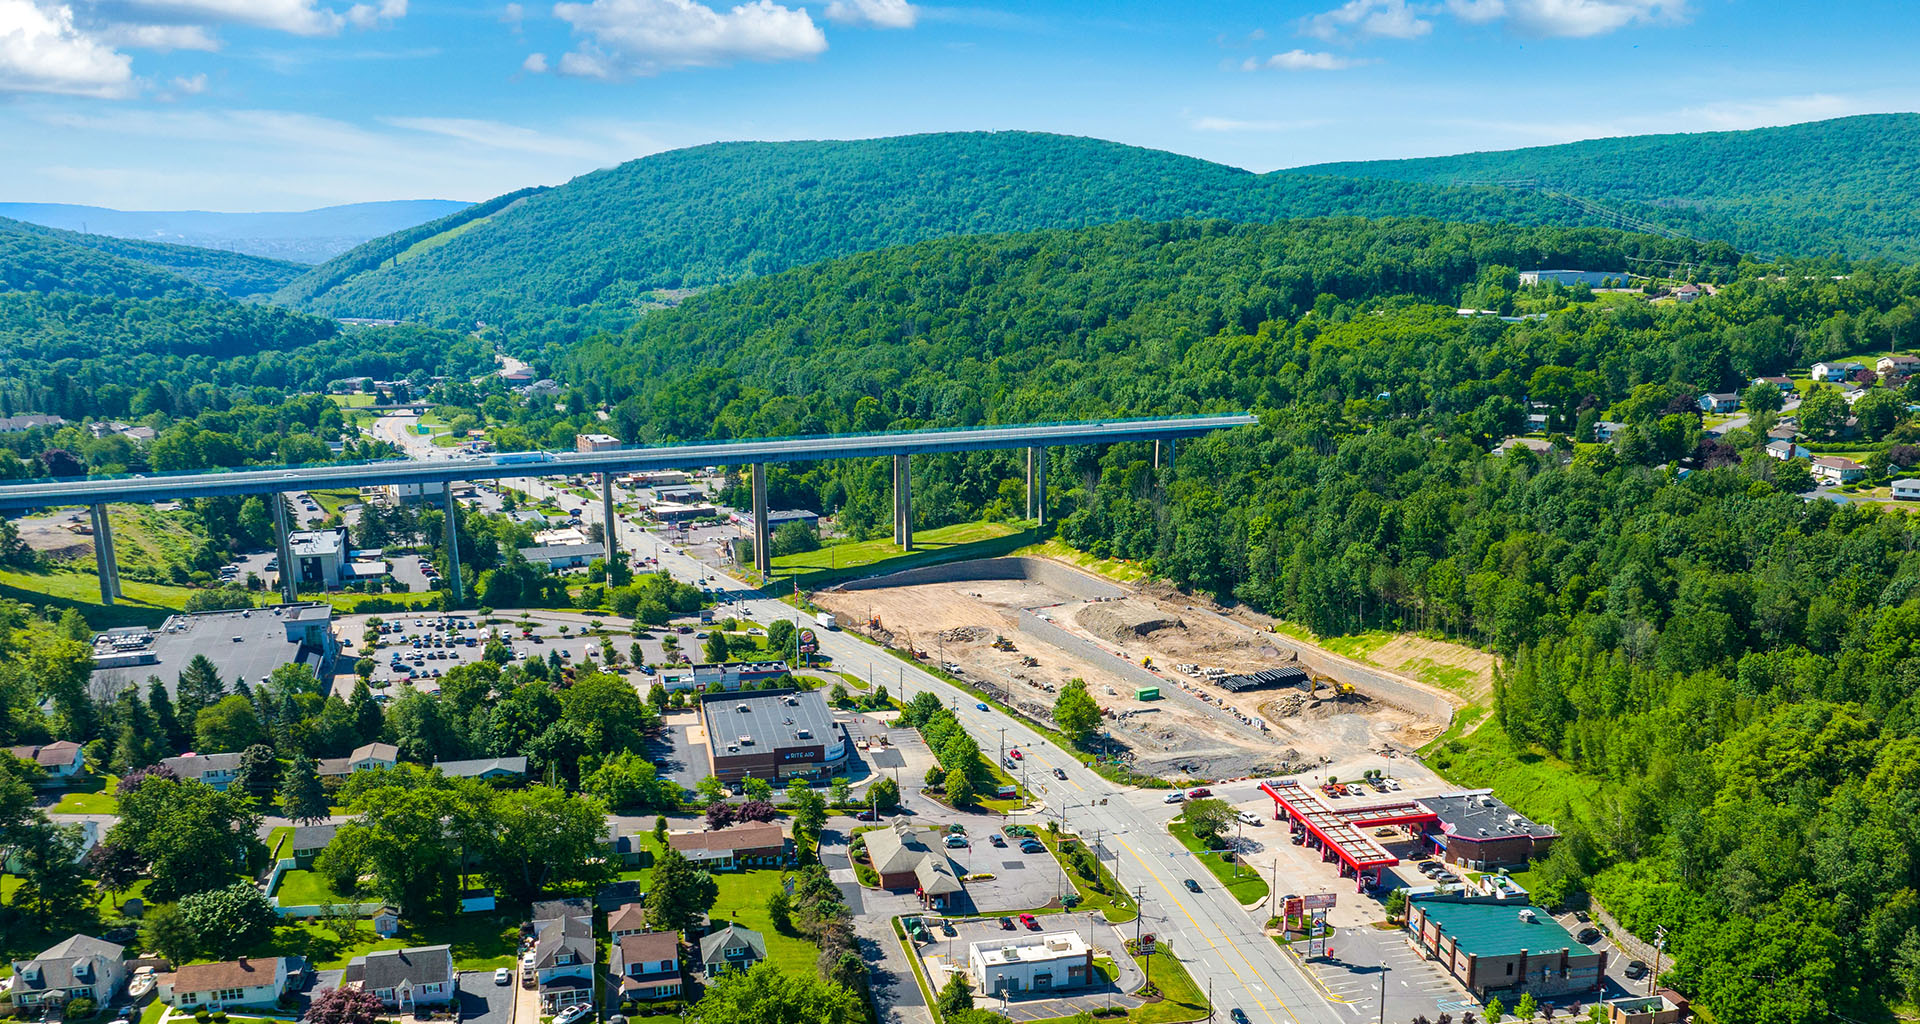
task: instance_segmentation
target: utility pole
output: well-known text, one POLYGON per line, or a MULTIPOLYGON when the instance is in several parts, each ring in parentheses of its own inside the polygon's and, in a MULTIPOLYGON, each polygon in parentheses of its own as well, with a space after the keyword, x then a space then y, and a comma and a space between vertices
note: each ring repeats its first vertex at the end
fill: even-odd
MULTIPOLYGON (((1141 941, 1141 926, 1144 919, 1144 896, 1145 886, 1136 886, 1136 949, 1138 949, 1141 941)), ((1151 985, 1151 959, 1150 955, 1143 958, 1145 978, 1143 987, 1151 985)))
POLYGON ((1379 1024, 1384 1024, 1385 1014, 1387 968, 1383 961, 1381 968, 1380 981, 1381 979, 1380 996, 1379 1024))
POLYGON ((1003 765, 1006 758, 1004 735, 1006 731, 1005 727, 999 727, 999 741, 1000 761, 1003 765))

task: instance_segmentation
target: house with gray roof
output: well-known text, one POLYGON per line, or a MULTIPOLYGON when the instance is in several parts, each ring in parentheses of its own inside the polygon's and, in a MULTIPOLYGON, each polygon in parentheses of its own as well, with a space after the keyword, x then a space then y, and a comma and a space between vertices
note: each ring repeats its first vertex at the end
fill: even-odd
POLYGON ((340 982, 341 987, 356 987, 375 994, 387 1007, 404 1011, 419 1006, 446 1004, 453 999, 457 989, 450 946, 443 945, 374 951, 350 961, 340 982))
POLYGON ((198 780, 217 790, 226 790, 237 778, 242 754, 235 752, 229 753, 198 754, 190 752, 179 756, 164 759, 161 763, 183 780, 198 780))
POLYGON ((584 898, 537 902, 533 907, 533 926, 536 934, 533 968, 544 1013, 554 1013, 563 1007, 592 1001, 598 950, 592 920, 593 909, 584 898))
POLYGON ((33 959, 13 962, 14 983, 10 993, 15 1006, 22 1008, 64 1004, 74 998, 88 998, 103 1006, 113 999, 125 981, 124 947, 92 936, 76 934, 44 951, 33 959))
POLYGON ((923 905, 932 909, 950 909, 963 888, 945 852, 940 830, 935 828, 917 828, 902 820, 887 827, 862 833, 871 863, 881 880, 881 887, 892 890, 910 890, 920 897, 923 905))
POLYGON ((448 777, 477 778, 486 781, 505 781, 521 779, 526 776, 528 760, 523 756, 514 756, 454 761, 435 761, 432 767, 448 777))
POLYGON ((701 939, 702 969, 706 977, 713 978, 728 972, 749 970, 768 956, 764 937, 761 933, 729 921, 701 939))

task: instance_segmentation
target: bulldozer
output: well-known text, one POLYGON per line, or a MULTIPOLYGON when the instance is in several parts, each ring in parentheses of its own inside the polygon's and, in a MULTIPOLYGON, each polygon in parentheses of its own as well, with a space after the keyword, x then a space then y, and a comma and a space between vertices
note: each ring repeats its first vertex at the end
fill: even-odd
POLYGON ((1143 668, 1150 669, 1154 668, 1153 659, 1149 656, 1144 656, 1141 660, 1141 664, 1143 668))
POLYGON ((1039 663, 1036 658, 1029 656, 1023 656, 1021 664, 1026 667, 1038 667, 1039 663))
POLYGON ((991 646, 995 649, 1007 652, 1012 652, 1016 650, 1015 645, 1009 640, 1001 635, 996 635, 995 639, 991 646))

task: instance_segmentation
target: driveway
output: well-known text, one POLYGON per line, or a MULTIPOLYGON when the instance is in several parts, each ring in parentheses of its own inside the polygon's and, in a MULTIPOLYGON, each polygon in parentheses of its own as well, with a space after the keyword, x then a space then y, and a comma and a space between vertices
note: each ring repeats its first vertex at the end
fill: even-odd
POLYGON ((479 1024, 513 1024, 516 988, 513 984, 495 985, 491 971, 469 971, 459 973, 457 984, 460 1003, 460 1019, 464 1022, 475 1022, 479 1024))

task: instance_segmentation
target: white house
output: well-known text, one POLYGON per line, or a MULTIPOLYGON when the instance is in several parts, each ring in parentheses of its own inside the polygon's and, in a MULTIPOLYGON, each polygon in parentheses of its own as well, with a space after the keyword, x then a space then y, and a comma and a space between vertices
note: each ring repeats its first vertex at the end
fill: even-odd
POLYGON ((1920 500, 1920 478, 1901 478, 1893 481, 1891 486, 1893 498, 1897 500, 1920 500))
POLYGON ((124 947, 91 936, 76 934, 44 951, 32 960, 13 962, 14 982, 10 992, 14 1006, 25 1008, 48 1004, 61 1005, 74 998, 89 998, 101 1005, 109 1004, 125 982, 124 947))
POLYGON ((43 745, 21 745, 10 748, 12 755, 22 760, 31 762, 42 768, 49 782, 64 782, 79 775, 85 770, 85 758, 83 748, 77 743, 63 740, 43 745))
POLYGON ((1862 478, 1865 472, 1863 467, 1849 459, 1827 456, 1820 456, 1812 460, 1812 471, 1815 477, 1828 484, 1841 484, 1854 482, 1862 478))
POLYGON ((1916 370, 1920 370, 1920 357, 1909 355, 1890 355, 1881 357, 1876 362, 1876 371, 1882 374, 1893 373, 1901 375, 1912 375, 1916 370))
POLYGON ((179 756, 164 759, 161 763, 182 779, 196 779, 217 790, 226 790, 237 778, 241 757, 240 753, 216 753, 203 755, 190 752, 179 756))
POLYGON ((1085 987, 1092 979, 1092 951, 1085 938, 1075 931, 1035 936, 976 942, 969 945, 968 967, 978 991, 990 995, 1054 991, 1085 987))
POLYGON ((1697 404, 1703 412, 1714 414, 1732 413, 1738 409, 1740 403, 1738 395, 1733 393, 1709 393, 1700 396, 1697 400, 1697 404))
POLYGON ((1811 460, 1816 456, 1813 451, 1789 440, 1777 439, 1768 443, 1765 447, 1765 451, 1768 456, 1777 460, 1786 461, 1797 458, 1811 460))
POLYGON ((616 940, 611 947, 610 956, 612 972, 618 980, 618 996, 620 1000, 647 1000, 671 998, 682 992, 681 964, 679 953, 679 936, 675 931, 630 934, 616 940))
POLYGON ((536 935, 533 966, 543 1010, 550 1014, 569 1005, 592 1002, 598 951, 592 921, 592 907, 585 899, 564 899, 534 903, 532 919, 536 935))
POLYGON ((1810 375, 1814 381, 1835 382, 1846 380, 1852 373, 1866 368, 1863 364, 1851 361, 1823 362, 1813 364, 1810 375))
POLYGON ((406 1011, 417 1006, 446 1004, 456 996, 456 981, 449 945, 375 951, 351 960, 342 977, 341 987, 357 987, 372 993, 390 1008, 406 1011))
POLYGON ((317 773, 323 777, 344 777, 359 772, 394 768, 397 764, 398 749, 396 745, 375 742, 362 745, 354 750, 348 757, 322 759, 317 765, 317 773))
POLYGON ((178 1009, 190 1011, 204 1009, 211 1011, 241 1007, 273 1007, 287 989, 289 972, 286 958, 252 959, 243 957, 235 961, 181 966, 172 975, 161 975, 157 988, 160 1000, 178 1009))

